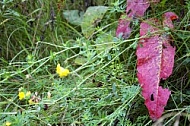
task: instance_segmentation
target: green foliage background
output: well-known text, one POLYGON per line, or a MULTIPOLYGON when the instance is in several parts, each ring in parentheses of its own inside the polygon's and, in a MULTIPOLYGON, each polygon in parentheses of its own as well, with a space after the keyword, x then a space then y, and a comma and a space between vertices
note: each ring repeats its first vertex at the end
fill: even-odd
POLYGON ((165 125, 171 125, 179 120, 181 125, 185 125, 189 123, 190 101, 190 31, 190 2, 187 0, 163 0, 157 5, 151 3, 151 7, 147 12, 144 18, 135 20, 132 24, 134 30, 130 38, 126 40, 114 37, 120 15, 125 12, 126 0, 97 0, 95 1, 89 0, 89 5, 98 6, 107 6, 108 9, 101 19, 94 21, 92 36, 86 37, 83 33, 80 25, 74 25, 65 18, 63 14, 64 10, 77 10, 84 13, 88 8, 83 0, 58 0, 52 1, 40 0, 36 1, 30 0, 15 1, 11 0, 4 0, 0 2, 0 69, 0 124, 4 126, 6 121, 11 122, 11 125, 19 126, 24 125, 82 125, 90 125, 136 126, 155 125, 160 122, 152 122, 150 119, 142 97, 141 92, 136 75, 136 61, 135 50, 139 37, 139 22, 150 17, 155 17, 161 19, 163 13, 167 11, 172 11, 179 15, 179 19, 175 23, 175 30, 165 32, 171 35, 177 48, 176 53, 174 70, 172 76, 161 84, 171 90, 172 94, 166 107, 161 122, 165 125), (27 100, 18 100, 18 91, 20 87, 32 92, 32 96, 37 93, 41 100, 37 104, 29 105, 27 100), (55 73, 57 63, 70 70, 71 74, 64 78, 59 78, 55 73), (47 92, 51 92, 51 99, 47 98, 47 92))

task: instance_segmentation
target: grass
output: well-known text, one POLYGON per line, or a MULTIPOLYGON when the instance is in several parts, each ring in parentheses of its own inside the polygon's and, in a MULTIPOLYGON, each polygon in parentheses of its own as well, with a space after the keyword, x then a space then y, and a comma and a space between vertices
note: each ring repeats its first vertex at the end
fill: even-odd
MULTIPOLYGON (((170 32, 177 48, 175 59, 175 65, 172 76, 165 81, 160 83, 171 90, 172 94, 165 109, 163 116, 156 122, 151 121, 144 103, 136 75, 136 61, 135 48, 139 39, 138 34, 139 29, 138 22, 134 22, 134 30, 129 39, 123 40, 115 37, 115 31, 117 27, 117 21, 125 7, 125 0, 105 0, 105 4, 109 7, 101 22, 98 23, 93 35, 89 38, 84 37, 79 26, 73 25, 63 18, 62 9, 77 9, 84 10, 87 8, 81 8, 80 0, 72 4, 70 0, 52 2, 43 0, 34 2, 34 1, 15 2, 6 0, 0 3, 2 9, 0 12, 0 40, 1 44, 0 49, 1 53, 0 62, 0 124, 4 126, 7 121, 16 126, 27 125, 35 126, 33 125, 82 125, 90 125, 137 126, 151 125, 162 122, 165 125, 171 125, 179 121, 181 125, 189 125, 190 97, 190 57, 189 31, 190 29, 189 23, 190 13, 190 2, 182 3, 172 0, 174 4, 169 4, 171 1, 162 2, 162 4, 152 5, 152 9, 147 12, 145 18, 152 17, 160 17, 166 11, 173 11, 180 16, 179 20, 175 22, 175 30, 170 32), (61 78, 56 74, 56 67, 59 62, 65 68, 69 69, 70 73, 67 77, 61 78), (32 96, 19 101, 18 95, 19 89, 24 92, 30 91, 32 96), (28 102, 32 98, 37 103, 30 105, 28 102)), ((103 2, 96 1, 98 5, 104 5, 103 2)))

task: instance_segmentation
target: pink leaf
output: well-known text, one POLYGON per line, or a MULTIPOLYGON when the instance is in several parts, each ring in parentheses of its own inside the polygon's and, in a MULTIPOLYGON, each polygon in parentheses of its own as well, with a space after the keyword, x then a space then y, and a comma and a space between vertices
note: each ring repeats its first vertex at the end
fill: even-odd
POLYGON ((161 40, 163 45, 161 46, 163 46, 162 53, 162 60, 161 69, 162 67, 161 71, 160 78, 164 79, 164 80, 168 78, 172 73, 173 68, 174 64, 174 59, 175 51, 176 47, 173 46, 171 41, 170 36, 164 35, 163 35, 159 38, 163 39, 161 40))
POLYGON ((140 17, 144 16, 145 11, 147 10, 150 5, 150 3, 157 3, 161 1, 159 0, 127 0, 127 4, 126 13, 129 17, 140 17))
POLYGON ((140 17, 144 16, 144 14, 147 9, 150 5, 149 1, 147 0, 127 0, 127 4, 126 13, 129 17, 140 17))
POLYGON ((171 12, 166 12, 163 16, 164 20, 163 21, 163 26, 166 27, 170 27, 168 28, 173 29, 174 27, 172 21, 173 20, 177 19, 178 17, 175 13, 171 12))
POLYGON ((160 26, 160 22, 156 19, 153 18, 146 20, 140 24, 140 36, 144 36, 151 32, 151 33, 155 33, 160 29, 157 27, 153 27, 153 25, 158 26, 160 26))
POLYGON ((128 38, 131 33, 130 22, 131 21, 127 21, 129 20, 122 18, 125 17, 123 14, 119 20, 118 26, 116 32, 116 36, 119 37, 123 37, 124 39, 128 38))
POLYGON ((127 0, 127 4, 126 13, 128 20, 124 19, 121 19, 120 17, 118 25, 116 32, 116 36, 119 37, 123 37, 125 39, 129 37, 131 33, 132 29, 130 28, 130 24, 133 19, 137 17, 141 17, 144 16, 145 11, 147 10, 150 5, 150 2, 154 2, 155 3, 161 1, 159 0, 150 0, 152 1, 148 0, 127 0))
POLYGON ((157 92, 157 94, 155 93, 156 94, 152 94, 149 96, 150 98, 145 100, 145 104, 147 107, 149 111, 150 117, 153 121, 157 120, 160 116, 161 117, 162 114, 164 110, 165 105, 166 105, 168 100, 171 93, 168 89, 164 89, 160 86, 159 85, 157 92), (157 97, 155 96, 157 95, 157 97))
MULTIPOLYGON (((142 94, 145 100, 145 104, 149 111, 150 116, 152 120, 157 120, 162 114, 169 98, 171 92, 167 89, 163 89, 159 84, 160 83, 160 79, 165 79, 169 77, 171 75, 173 67, 174 62, 175 48, 174 46, 170 44, 170 38, 169 36, 159 32, 159 25, 161 28, 161 23, 156 19, 150 19, 141 23, 140 28, 140 36, 145 38, 141 38, 138 45, 136 53, 137 57, 137 76, 140 84, 142 88, 142 94)), ((168 17, 163 20, 171 20, 168 17)), ((170 26, 173 25, 171 22, 170 26)), ((169 27, 172 28, 174 27, 169 27)))

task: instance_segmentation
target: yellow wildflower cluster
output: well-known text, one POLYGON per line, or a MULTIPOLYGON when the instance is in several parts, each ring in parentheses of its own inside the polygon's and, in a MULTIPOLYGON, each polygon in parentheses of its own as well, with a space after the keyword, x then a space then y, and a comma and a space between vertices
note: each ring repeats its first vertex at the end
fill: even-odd
MULTIPOLYGON (((19 93, 18 94, 19 100, 28 100, 29 105, 31 105, 39 103, 41 100, 40 95, 39 97, 38 92, 36 92, 31 95, 31 92, 30 91, 26 91, 26 88, 25 90, 22 86, 20 89, 19 87, 19 93)), ((47 93, 47 98, 50 99, 51 98, 51 94, 49 90, 47 93)))
POLYGON ((56 73, 61 77, 65 77, 70 73, 69 70, 64 68, 59 65, 61 64, 58 64, 56 68, 56 73))
POLYGON ((30 91, 27 91, 28 92, 24 91, 24 88, 21 88, 21 90, 19 89, 20 90, 18 96, 19 96, 19 100, 22 100, 25 99, 28 100, 28 102, 31 106, 32 104, 38 103, 41 99, 37 96, 37 93, 35 92, 35 95, 31 96, 31 92, 30 91), (22 91, 21 91, 22 90, 22 91), (25 93, 26 92, 26 93, 25 93))
POLYGON ((19 94, 18 92, 19 100, 23 100, 24 99, 28 100, 28 102, 30 103, 28 104, 33 104, 32 99, 29 98, 31 98, 31 92, 30 91, 26 91, 22 86, 20 89, 19 87, 19 94), (27 99, 31 99, 29 100, 27 99))

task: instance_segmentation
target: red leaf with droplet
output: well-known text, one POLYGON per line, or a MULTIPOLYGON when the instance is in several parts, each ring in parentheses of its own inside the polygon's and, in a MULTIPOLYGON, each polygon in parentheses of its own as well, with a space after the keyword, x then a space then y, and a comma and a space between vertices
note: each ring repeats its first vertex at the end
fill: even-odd
MULTIPOLYGON (((162 114, 169 98, 171 92, 167 89, 163 89, 159 84, 160 83, 160 79, 165 79, 169 77, 172 73, 172 71, 174 63, 175 47, 170 43, 170 36, 160 32, 159 27, 161 27, 161 23, 156 19, 150 19, 141 23, 140 28, 140 36, 145 38, 141 38, 138 45, 136 53, 137 57, 137 76, 140 84, 142 88, 142 94, 145 100, 145 104, 149 111, 150 116, 152 120, 157 120, 162 114)), ((172 16, 178 16, 173 13, 169 12, 164 14, 164 17, 163 26, 168 26, 169 28, 173 28, 172 19, 173 21, 172 16)))
POLYGON ((128 38, 132 30, 130 27, 130 24, 133 19, 137 17, 141 17, 144 16, 145 11, 147 10, 150 5, 150 2, 154 2, 155 3, 161 1, 159 0, 127 0, 127 3, 126 14, 123 14, 128 16, 125 19, 121 18, 119 20, 118 26, 116 32, 116 36, 119 37, 123 37, 124 39, 128 38))

